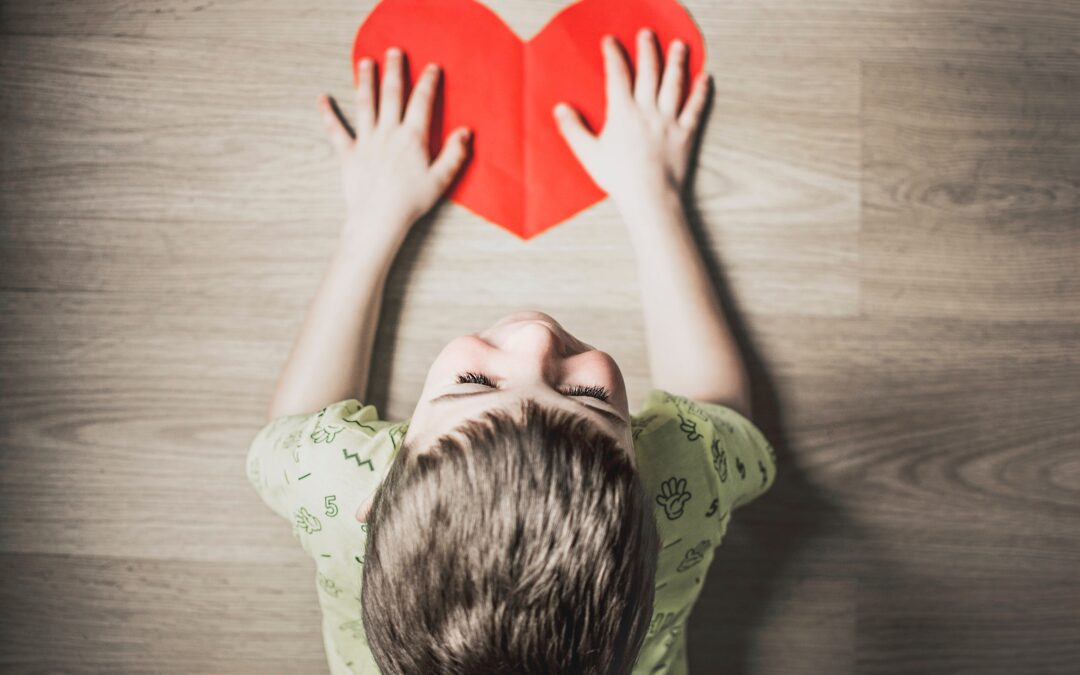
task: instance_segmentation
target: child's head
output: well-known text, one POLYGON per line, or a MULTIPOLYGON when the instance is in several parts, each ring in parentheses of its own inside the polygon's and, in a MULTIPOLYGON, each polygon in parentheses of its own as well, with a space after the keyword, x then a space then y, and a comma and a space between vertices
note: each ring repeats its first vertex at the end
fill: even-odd
POLYGON ((507 315, 486 330, 457 338, 444 347, 431 366, 422 393, 410 421, 405 440, 417 447, 429 447, 438 436, 451 430, 463 420, 476 418, 484 411, 497 409, 515 410, 524 399, 533 399, 545 407, 565 410, 593 420, 597 426, 628 446, 631 461, 635 461, 629 423, 628 402, 621 371, 610 355, 582 342, 570 334, 551 316, 541 312, 527 311, 507 315), (574 387, 603 388, 609 395, 606 402, 593 395, 568 395, 574 387), (474 381, 459 382, 459 376, 467 372, 488 377, 495 389, 474 381), (446 394, 479 394, 490 395, 443 398, 446 394))
POLYGON ((541 315, 545 324, 501 321, 488 331, 450 343, 433 366, 420 405, 431 415, 414 431, 415 415, 399 453, 375 495, 368 515, 369 533, 363 577, 363 617, 369 645, 384 675, 423 673, 629 673, 646 634, 651 616, 659 542, 653 512, 636 469, 622 377, 612 359, 569 337, 549 316, 541 315), (453 383, 460 371, 481 372, 510 391, 448 402, 435 418, 429 398, 453 391, 484 391, 483 385, 453 383), (606 407, 603 401, 558 393, 574 385, 606 387, 623 424, 581 409, 585 406, 606 407))

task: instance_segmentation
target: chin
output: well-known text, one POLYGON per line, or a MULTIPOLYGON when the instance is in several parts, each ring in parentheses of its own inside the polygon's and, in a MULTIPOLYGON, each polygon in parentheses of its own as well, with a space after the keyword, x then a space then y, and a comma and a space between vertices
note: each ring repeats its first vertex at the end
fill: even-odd
POLYGON ((497 321, 495 325, 501 325, 526 320, 537 320, 543 322, 549 322, 558 326, 558 321, 548 314, 534 310, 523 310, 508 314, 497 321))

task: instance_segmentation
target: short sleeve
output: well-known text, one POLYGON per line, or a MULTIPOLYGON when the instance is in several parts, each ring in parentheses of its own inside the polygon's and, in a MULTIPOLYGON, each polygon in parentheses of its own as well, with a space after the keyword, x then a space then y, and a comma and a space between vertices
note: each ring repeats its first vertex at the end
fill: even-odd
POLYGON ((322 612, 324 644, 331 672, 373 673, 378 672, 368 646, 362 620, 361 593, 363 567, 366 559, 367 524, 356 520, 357 509, 378 489, 399 451, 410 421, 393 422, 380 419, 376 408, 352 398, 328 405, 319 412, 278 417, 258 431, 248 450, 246 471, 248 479, 268 507, 291 524, 293 534, 315 563, 317 593, 322 612))
MULTIPOLYGON (((375 406, 362 404, 355 398, 330 404, 318 412, 277 417, 259 430, 249 446, 246 464, 247 478, 267 506, 280 516, 303 528, 309 517, 302 509, 327 498, 327 485, 344 483, 349 487, 351 500, 362 502, 376 489, 399 446, 408 424, 381 420, 375 406)), ((320 509, 336 514, 333 503, 320 509)))
POLYGON ((770 488, 775 479, 776 465, 773 448, 757 427, 748 419, 731 408, 717 404, 697 401, 659 389, 652 389, 640 412, 633 417, 633 431, 639 470, 647 487, 653 487, 659 522, 671 521, 672 532, 684 537, 696 532, 707 536, 713 545, 718 545, 725 533, 733 511, 757 498, 770 488))
POLYGON ((692 411, 699 408, 710 421, 711 438, 708 449, 707 458, 721 487, 721 494, 727 493, 730 508, 735 509, 756 499, 768 490, 775 480, 776 462, 774 449, 754 423, 740 413, 726 406, 706 402, 688 401, 688 409, 692 411))

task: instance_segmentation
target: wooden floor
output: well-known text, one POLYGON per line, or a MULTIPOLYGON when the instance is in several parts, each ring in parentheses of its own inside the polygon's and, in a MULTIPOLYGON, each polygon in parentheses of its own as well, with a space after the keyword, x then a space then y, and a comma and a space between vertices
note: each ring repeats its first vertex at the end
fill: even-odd
MULTIPOLYGON (((753 352, 763 424, 777 445, 782 469, 772 492, 737 515, 691 621, 690 654, 693 673, 1074 673, 1080 658, 1080 7, 1076 0, 872 0, 687 2, 706 37, 716 89, 696 174, 696 224, 753 352)), ((320 90, 342 98, 350 114, 348 57, 354 32, 373 2, 4 1, 2 5, 2 214, 0 266, 0 670, 19 673, 325 673, 313 564, 244 480, 244 454, 329 254, 344 211, 336 165, 314 104, 320 90)), ((447 341, 519 308, 547 310, 578 336, 609 351, 622 366, 635 410, 650 385, 632 250, 611 203, 604 201, 527 243, 452 204, 444 205, 411 236, 389 279, 369 397, 389 419, 409 417, 430 362, 447 341)), ((535 34, 562 1, 489 1, 522 37, 535 34)))

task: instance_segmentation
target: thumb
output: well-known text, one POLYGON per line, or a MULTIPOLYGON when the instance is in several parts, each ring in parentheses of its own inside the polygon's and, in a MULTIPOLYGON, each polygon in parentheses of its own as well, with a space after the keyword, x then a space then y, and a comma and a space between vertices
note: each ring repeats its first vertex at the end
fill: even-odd
POLYGON ((467 154, 467 147, 472 131, 462 126, 453 132, 447 139, 430 169, 440 195, 445 191, 456 175, 467 154))
POLYGON ((576 110, 561 102, 554 107, 553 111, 559 131, 564 138, 579 161, 584 165, 592 153, 593 147, 597 139, 585 126, 576 110))

